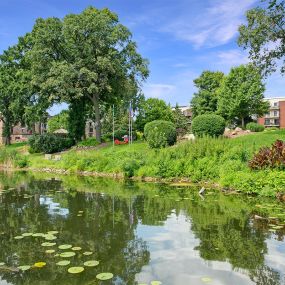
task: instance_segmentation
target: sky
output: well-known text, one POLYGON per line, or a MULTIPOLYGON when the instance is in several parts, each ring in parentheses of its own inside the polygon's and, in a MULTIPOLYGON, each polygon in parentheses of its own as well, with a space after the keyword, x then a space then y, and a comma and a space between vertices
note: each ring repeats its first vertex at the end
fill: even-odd
MULTIPOLYGON (((31 31, 36 18, 57 17, 61 18, 70 13, 79 13, 87 7, 92 6, 99 8, 108 8, 119 15, 120 21, 130 29, 133 35, 133 39, 137 42, 139 52, 149 60, 150 76, 142 87, 146 97, 156 97, 164 100, 174 106, 177 102, 180 105, 188 105, 195 91, 193 80, 199 76, 203 70, 222 71, 227 74, 231 67, 249 62, 246 52, 237 45, 238 29, 239 25, 245 21, 245 11, 260 4, 260 1, 252 0, 134 0, 6 0, 0 0, 0 53, 7 48, 17 42, 17 38, 27 32, 31 31)), ((285 96, 285 78, 276 73, 266 79, 266 97, 280 97, 285 96)), ((56 106, 50 111, 54 114, 58 112, 63 106, 56 106)))

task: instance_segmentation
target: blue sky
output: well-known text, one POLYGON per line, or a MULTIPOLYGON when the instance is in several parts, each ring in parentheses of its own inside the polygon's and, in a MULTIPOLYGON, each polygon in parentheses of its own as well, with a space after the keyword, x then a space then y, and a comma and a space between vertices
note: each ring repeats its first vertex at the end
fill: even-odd
MULTIPOLYGON (((45 18, 50 16, 61 17, 69 13, 78 13, 90 5, 100 8, 107 7, 118 14, 122 23, 129 27, 139 48, 139 52, 150 61, 150 76, 143 88, 146 97, 158 97, 174 105, 177 101, 181 105, 188 105, 195 91, 193 80, 204 70, 220 70, 227 73, 232 65, 233 66, 248 62, 247 55, 236 43, 238 26, 245 20, 245 11, 259 4, 259 1, 251 0, 149 0, 109 0, 105 1, 95 0, 0 0, 0 52, 9 46, 16 43, 18 36, 22 35, 31 30, 34 22, 37 17, 45 18)), ((270 97, 285 96, 284 79, 279 74, 275 74, 266 80, 267 85, 266 96, 270 97)), ((56 107, 51 112, 56 112, 60 109, 56 107)))

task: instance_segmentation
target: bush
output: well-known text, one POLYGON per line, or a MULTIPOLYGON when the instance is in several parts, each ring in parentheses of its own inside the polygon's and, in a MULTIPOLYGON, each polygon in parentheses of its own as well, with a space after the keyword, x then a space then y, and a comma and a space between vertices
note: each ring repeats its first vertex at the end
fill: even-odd
POLYGON ((249 163, 249 167, 252 169, 276 168, 283 169, 285 168, 285 142, 281 141, 282 140, 278 140, 270 147, 272 148, 266 147, 262 147, 249 163))
POLYGON ((252 132, 260 132, 264 131, 265 127, 264 129, 264 126, 254 122, 251 122, 246 125, 246 129, 251 131, 252 132))
POLYGON ((217 137, 221 135, 223 135, 225 128, 225 120, 221 116, 213 114, 206 114, 195 117, 192 122, 192 130, 194 135, 198 137, 206 136, 217 137))
POLYGON ((70 148, 73 144, 74 146, 74 141, 70 138, 62 136, 63 135, 49 134, 45 134, 41 135, 33 135, 29 140, 30 152, 33 153, 44 153, 49 154, 61 151, 70 148))
POLYGON ((146 124, 144 130, 144 135, 148 143, 151 148, 161 148, 172 145, 176 142, 176 131, 175 126, 172 122, 160 120, 156 120, 146 124))
POLYGON ((82 147, 87 146, 88 148, 88 146, 92 147, 93 146, 97 146, 99 143, 96 139, 95 137, 90 137, 78 143, 78 146, 81 146, 79 147, 84 146, 82 147))

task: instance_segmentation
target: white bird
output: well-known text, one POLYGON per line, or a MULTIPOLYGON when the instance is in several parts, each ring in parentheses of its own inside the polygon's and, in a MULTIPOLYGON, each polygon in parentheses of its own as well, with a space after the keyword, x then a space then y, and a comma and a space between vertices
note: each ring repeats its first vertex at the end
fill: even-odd
POLYGON ((202 187, 199 192, 199 195, 203 195, 206 189, 203 187, 202 187))

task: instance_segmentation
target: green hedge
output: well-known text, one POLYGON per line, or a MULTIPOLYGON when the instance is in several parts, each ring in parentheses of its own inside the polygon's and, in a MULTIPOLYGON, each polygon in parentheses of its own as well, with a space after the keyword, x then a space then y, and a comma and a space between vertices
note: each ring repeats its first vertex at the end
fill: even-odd
POLYGON ((175 144, 176 140, 176 130, 175 126, 172 122, 161 120, 156 120, 146 124, 144 128, 144 135, 148 143, 151 148, 161 148, 175 144))
POLYGON ((33 153, 44 153, 49 154, 59 152, 63 150, 67 149, 74 145, 74 141, 70 138, 61 135, 51 134, 47 133, 49 134, 37 135, 33 135, 29 140, 30 152, 33 153))
POLYGON ((206 136, 217 137, 221 135, 223 135, 225 128, 225 122, 224 118, 218 115, 212 114, 206 114, 195 117, 192 122, 192 131, 195 136, 199 137, 206 136))
POLYGON ((99 143, 96 139, 95 137, 90 137, 82 141, 77 144, 80 147, 84 147, 84 146, 88 147, 91 146, 89 147, 97 146, 99 143))
POLYGON ((264 126, 254 122, 251 122, 246 125, 246 129, 251 131, 254 132, 260 132, 264 131, 265 127, 264 126))

